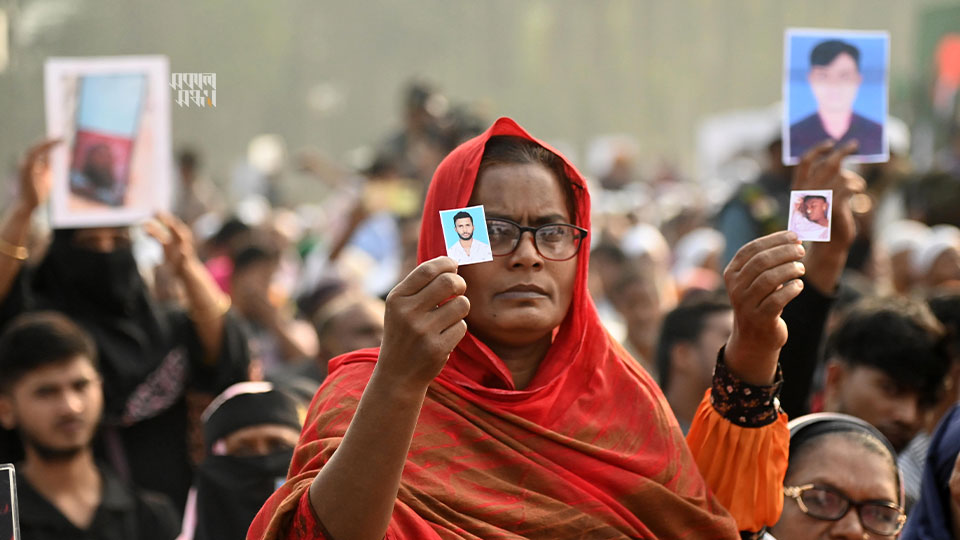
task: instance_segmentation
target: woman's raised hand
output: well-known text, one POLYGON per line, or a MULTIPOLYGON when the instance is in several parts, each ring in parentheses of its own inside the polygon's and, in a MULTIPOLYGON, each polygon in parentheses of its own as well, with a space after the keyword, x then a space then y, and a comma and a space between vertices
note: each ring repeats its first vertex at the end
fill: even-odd
POLYGON ((149 221, 144 224, 146 232, 162 245, 166 262, 179 274, 183 272, 186 263, 191 262, 197 259, 192 232, 189 227, 179 219, 166 212, 160 212, 155 217, 155 221, 149 221))
POLYGON ((58 138, 44 141, 33 146, 28 150, 19 170, 19 203, 31 211, 37 208, 46 202, 49 196, 52 184, 49 163, 49 152, 53 147, 61 142, 58 138))
POLYGON ((800 279, 806 270, 801 262, 805 251, 794 232, 782 231, 750 241, 738 251, 724 272, 726 286, 734 312, 734 328, 726 347, 724 359, 731 371, 740 379, 755 385, 772 385, 780 350, 787 341, 787 326, 780 316, 785 305, 801 292, 803 285, 800 279))
POLYGON ((387 295, 383 339, 377 369, 397 384, 404 385, 413 390, 423 391, 442 369, 449 355, 466 333, 467 327, 464 320, 470 309, 469 301, 464 295, 467 283, 456 273, 457 263, 449 257, 439 257, 420 264, 387 295))

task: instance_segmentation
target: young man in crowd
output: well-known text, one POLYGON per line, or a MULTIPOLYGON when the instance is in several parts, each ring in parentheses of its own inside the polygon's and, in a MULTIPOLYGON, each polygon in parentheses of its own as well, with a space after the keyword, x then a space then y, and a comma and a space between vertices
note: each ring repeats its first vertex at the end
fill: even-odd
POLYGON ((26 458, 18 467, 20 525, 23 537, 32 540, 111 539, 172 540, 177 532, 176 513, 166 498, 138 491, 95 462, 91 444, 103 412, 103 395, 93 342, 81 329, 63 315, 51 312, 36 312, 15 318, 0 337, 0 423, 7 429, 16 429, 23 444, 26 458))
POLYGON ((853 307, 828 340, 824 407, 825 411, 847 413, 867 421, 879 429, 900 452, 923 427, 924 415, 938 400, 943 391, 950 362, 945 345, 943 327, 924 303, 903 298, 868 299, 853 307))
POLYGON ((701 299, 690 303, 681 304, 667 315, 662 323, 656 356, 660 385, 684 433, 688 431, 696 411, 705 391, 710 387, 718 352, 730 336, 733 326, 733 313, 729 303, 714 299, 701 299))

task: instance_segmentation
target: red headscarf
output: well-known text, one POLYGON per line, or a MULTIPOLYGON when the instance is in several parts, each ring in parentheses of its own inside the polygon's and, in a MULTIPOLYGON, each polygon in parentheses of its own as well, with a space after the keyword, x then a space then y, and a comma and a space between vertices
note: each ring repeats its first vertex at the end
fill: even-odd
MULTIPOLYGON (((571 307, 536 375, 526 389, 516 390, 507 366, 487 347, 469 332, 452 353, 444 369, 430 387, 413 438, 387 538, 739 538, 735 522, 709 492, 659 387, 605 332, 587 291, 588 257, 586 244, 579 255, 571 307)), ((376 362, 378 349, 367 349, 335 358, 330 365, 330 373, 315 398, 286 483, 268 502, 252 525, 248 538, 293 538, 318 531, 305 494, 314 476, 340 442, 376 362)), ((420 263, 446 253, 438 211, 467 206, 487 140, 494 136, 511 135, 531 140, 560 155, 547 144, 535 139, 509 118, 500 118, 483 134, 459 146, 440 165, 429 188, 423 216, 418 256, 420 263)), ((577 225, 590 229, 590 200, 584 178, 564 159, 566 174, 574 186, 577 225)))

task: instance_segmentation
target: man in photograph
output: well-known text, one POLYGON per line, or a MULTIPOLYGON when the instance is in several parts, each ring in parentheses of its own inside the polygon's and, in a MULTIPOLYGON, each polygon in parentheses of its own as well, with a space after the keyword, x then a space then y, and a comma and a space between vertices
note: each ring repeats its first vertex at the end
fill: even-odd
POLYGON ((453 220, 455 230, 458 236, 458 241, 448 247, 447 251, 449 256, 454 259, 460 264, 464 264, 488 261, 492 259, 492 253, 489 245, 480 241, 474 237, 474 232, 475 228, 471 214, 465 211, 461 211, 454 215, 453 220))
POLYGON ((829 220, 830 212, 828 200, 823 195, 806 195, 798 204, 797 213, 800 215, 795 217, 793 230, 799 235, 802 240, 829 240, 829 220))
POLYGON ((814 47, 810 56, 810 69, 808 73, 808 82, 817 104, 817 112, 790 126, 790 155, 797 158, 807 150, 828 139, 839 145, 855 139, 859 144, 858 155, 874 155, 883 153, 883 126, 854 112, 853 106, 863 79, 860 70, 860 52, 857 47, 840 40, 827 40, 814 47))

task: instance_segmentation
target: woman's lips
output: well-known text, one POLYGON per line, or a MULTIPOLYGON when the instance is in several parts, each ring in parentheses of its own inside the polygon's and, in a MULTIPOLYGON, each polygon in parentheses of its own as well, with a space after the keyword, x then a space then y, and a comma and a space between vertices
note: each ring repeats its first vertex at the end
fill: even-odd
POLYGON ((496 297, 509 300, 516 299, 536 299, 545 298, 549 295, 541 288, 535 285, 521 284, 510 288, 497 294, 496 297))

